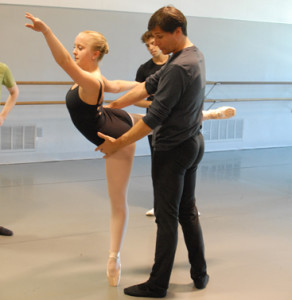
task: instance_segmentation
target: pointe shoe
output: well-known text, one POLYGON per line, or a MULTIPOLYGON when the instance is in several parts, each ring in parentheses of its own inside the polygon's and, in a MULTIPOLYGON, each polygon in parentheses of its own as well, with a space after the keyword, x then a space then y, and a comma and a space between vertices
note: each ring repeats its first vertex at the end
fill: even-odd
POLYGON ((234 116, 235 116, 236 112, 236 109, 232 107, 225 106, 221 106, 223 107, 220 107, 215 110, 216 114, 216 119, 225 119, 230 118, 234 116))
POLYGON ((153 208, 149 210, 144 214, 147 216, 154 216, 154 208, 153 208))
POLYGON ((107 276, 110 287, 111 286, 115 287, 119 285, 121 274, 121 268, 120 257, 120 253, 112 252, 110 252, 108 261, 107 270, 107 276))

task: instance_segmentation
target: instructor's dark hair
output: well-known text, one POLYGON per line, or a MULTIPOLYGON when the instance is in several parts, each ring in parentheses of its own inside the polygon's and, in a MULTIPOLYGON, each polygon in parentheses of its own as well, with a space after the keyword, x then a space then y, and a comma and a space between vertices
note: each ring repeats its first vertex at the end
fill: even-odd
POLYGON ((186 37, 187 35, 187 21, 185 17, 181 11, 172 6, 165 6, 156 11, 151 17, 148 23, 148 30, 152 30, 157 26, 159 26, 163 31, 173 33, 177 27, 181 27, 182 31, 182 32, 186 37))

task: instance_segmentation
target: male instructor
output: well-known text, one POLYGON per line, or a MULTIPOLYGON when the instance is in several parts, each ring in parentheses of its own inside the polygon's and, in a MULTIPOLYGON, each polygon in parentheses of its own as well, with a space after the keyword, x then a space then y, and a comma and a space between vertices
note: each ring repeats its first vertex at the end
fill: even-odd
POLYGON ((188 256, 191 267, 190 274, 196 288, 201 289, 205 288, 209 279, 204 253, 204 242, 196 205, 195 195, 196 173, 198 165, 202 158, 204 150, 204 141, 200 131, 205 85, 205 68, 203 55, 191 42, 187 36, 187 22, 185 16, 176 8, 169 6, 160 9, 153 14, 149 20, 148 27, 155 39, 155 44, 162 50, 163 54, 172 54, 164 68, 149 77, 145 81, 111 104, 112 108, 121 108, 133 104, 154 93, 154 98, 146 116, 139 121, 127 132, 117 139, 98 133, 106 141, 96 149, 104 153, 106 158, 119 149, 140 139, 153 131, 153 143, 152 176, 154 192, 154 205, 157 227, 155 261, 149 279, 144 283, 126 288, 124 292, 128 295, 139 297, 161 298, 166 296, 176 251, 178 232, 178 222, 181 224, 188 252, 188 256))

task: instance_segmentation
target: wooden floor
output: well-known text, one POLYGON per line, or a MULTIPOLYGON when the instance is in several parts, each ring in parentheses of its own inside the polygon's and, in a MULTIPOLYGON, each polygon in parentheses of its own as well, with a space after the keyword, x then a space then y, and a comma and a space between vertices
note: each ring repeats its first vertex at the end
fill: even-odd
MULTIPOLYGON (((147 280, 153 261, 156 228, 154 217, 145 217, 145 212, 152 207, 152 194, 149 157, 136 157, 129 189, 129 201, 130 219, 122 253, 122 278, 119 288, 108 287, 105 271, 109 241, 109 206, 104 175, 104 163, 103 159, 10 165, 0 165, 0 224, 14 231, 14 237, 0 236, 0 300, 100 300, 135 299, 123 294, 123 288, 147 280)), ((206 252, 210 282, 205 290, 195 290, 189 275, 189 269, 186 250, 180 230, 176 259, 166 299, 227 300, 292 300, 292 148, 276 148, 269 149, 206 153, 199 169, 197 185, 197 200, 205 240, 206 252)))

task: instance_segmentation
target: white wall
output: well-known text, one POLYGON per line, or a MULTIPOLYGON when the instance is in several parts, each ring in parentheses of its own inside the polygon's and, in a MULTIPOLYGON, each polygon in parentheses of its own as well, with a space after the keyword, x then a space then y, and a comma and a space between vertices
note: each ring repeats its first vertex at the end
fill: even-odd
POLYGON ((51 0, 42 1, 38 0, 23 0, 19 1, 15 0, 0 0, 0 3, 7 4, 33 5, 57 7, 79 8, 103 10, 127 12, 152 13, 160 7, 171 4, 184 12, 188 16, 193 16, 219 18, 238 20, 242 20, 266 22, 285 23, 292 24, 292 0, 240 0, 181 0, 149 0, 145 1, 129 0, 124 1, 116 0, 65 0, 67 1, 51 0))
MULTIPOLYGON (((84 9, 0 4, 1 61, 6 62, 11 68, 17 81, 59 80, 64 81, 70 78, 55 64, 42 37, 24 27, 25 20, 24 13, 28 10, 47 21, 67 48, 72 50, 72 42, 77 33, 85 29, 95 29, 106 35, 110 45, 110 52, 103 60, 101 66, 103 74, 111 79, 119 78, 133 80, 138 66, 150 57, 139 38, 146 28, 150 13, 139 13, 84 9)), ((204 52, 207 66, 207 80, 214 81, 292 81, 292 25, 283 23, 265 22, 199 17, 188 17, 188 31, 190 39, 204 52)), ((5 124, 10 125, 25 123, 33 124, 42 129, 44 135, 37 140, 37 147, 36 151, 16 152, 0 151, 0 163, 4 163, 100 157, 94 150, 94 146, 85 140, 73 127, 64 106, 17 106, 11 113, 5 124)), ((236 119, 244 119, 244 134, 241 140, 206 142, 206 151, 292 146, 292 101, 268 101, 249 103, 231 103, 238 111, 236 119)), ((265 87, 259 86, 218 86, 207 96, 214 99, 231 98, 291 97, 292 93, 291 85, 265 87)), ((63 100, 68 87, 31 87, 21 86, 19 101, 63 100)), ((137 155, 149 154, 147 140, 138 142, 137 155)), ((142 112, 145 111, 129 107, 128 111, 142 112)), ((108 94, 106 99, 113 99, 116 97, 108 94)), ((4 92, 1 99, 5 99, 4 92)), ((215 11, 209 8, 210 13, 215 11)), ((149 5, 155 3, 150 1, 149 5)))

